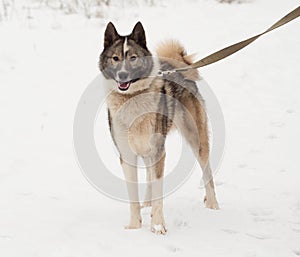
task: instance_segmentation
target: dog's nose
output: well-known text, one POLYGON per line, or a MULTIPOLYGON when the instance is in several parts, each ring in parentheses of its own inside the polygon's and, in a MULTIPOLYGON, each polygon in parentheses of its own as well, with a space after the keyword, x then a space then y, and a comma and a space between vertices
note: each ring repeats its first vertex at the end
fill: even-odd
POLYGON ((119 79, 123 82, 123 81, 126 82, 128 78, 129 74, 129 73, 125 71, 121 71, 117 73, 119 74, 118 75, 119 79))

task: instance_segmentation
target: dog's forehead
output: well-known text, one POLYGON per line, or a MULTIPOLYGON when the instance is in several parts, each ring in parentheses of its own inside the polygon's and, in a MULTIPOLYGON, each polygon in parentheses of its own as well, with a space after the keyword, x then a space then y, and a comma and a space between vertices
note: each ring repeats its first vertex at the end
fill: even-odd
POLYGON ((109 50, 111 50, 109 51, 115 54, 119 54, 118 55, 122 53, 123 51, 123 47, 124 41, 121 39, 117 41, 112 45, 114 46, 111 46, 109 50))
POLYGON ((127 54, 131 54, 135 53, 137 54, 140 50, 139 51, 139 46, 132 40, 127 37, 123 37, 114 43, 114 45, 108 50, 110 50, 110 54, 115 54, 121 56, 126 56, 127 54))

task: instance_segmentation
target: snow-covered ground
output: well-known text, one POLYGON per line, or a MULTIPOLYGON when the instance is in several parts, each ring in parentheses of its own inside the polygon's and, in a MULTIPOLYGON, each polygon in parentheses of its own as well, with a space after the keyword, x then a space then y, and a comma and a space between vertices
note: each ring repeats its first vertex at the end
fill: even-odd
POLYGON ((143 210, 143 226, 141 230, 129 231, 123 229, 129 218, 128 205, 105 197, 93 188, 84 178, 77 164, 73 149, 72 136, 73 118, 78 100, 88 84, 98 73, 97 67, 98 55, 102 48, 104 26, 108 20, 113 20, 121 34, 129 33, 137 20, 143 21, 151 50, 159 41, 170 37, 179 39, 187 48, 189 53, 197 52, 202 57, 225 46, 262 31, 298 5, 298 0, 275 1, 271 0, 254 0, 244 4, 222 4, 208 0, 175 1, 156 7, 127 7, 125 3, 120 7, 105 10, 106 18, 88 20, 78 15, 64 16, 57 12, 46 10, 35 10, 33 20, 22 17, 0 22, 0 234, 0 257, 24 257, 171 256, 197 257, 201 256, 290 257, 300 255, 300 169, 299 158, 300 104, 299 100, 300 86, 299 70, 300 54, 299 19, 265 36, 247 48, 221 62, 202 69, 201 73, 218 97, 225 116, 227 139, 226 150, 221 168, 216 177, 216 188, 221 210, 214 211, 205 208, 202 202, 204 191, 198 187, 201 175, 199 168, 183 186, 165 200, 165 216, 169 231, 166 236, 157 236, 149 232, 150 219, 149 210, 143 210))

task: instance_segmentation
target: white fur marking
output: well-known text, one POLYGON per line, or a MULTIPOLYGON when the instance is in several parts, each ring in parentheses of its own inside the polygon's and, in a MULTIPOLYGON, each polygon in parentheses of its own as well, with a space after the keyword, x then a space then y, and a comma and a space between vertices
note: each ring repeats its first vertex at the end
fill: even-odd
POLYGON ((162 231, 162 225, 160 224, 156 224, 153 226, 154 232, 158 232, 162 231))
POLYGON ((129 52, 129 50, 127 42, 127 37, 125 37, 125 40, 123 46, 123 53, 125 58, 125 54, 128 50, 129 52))

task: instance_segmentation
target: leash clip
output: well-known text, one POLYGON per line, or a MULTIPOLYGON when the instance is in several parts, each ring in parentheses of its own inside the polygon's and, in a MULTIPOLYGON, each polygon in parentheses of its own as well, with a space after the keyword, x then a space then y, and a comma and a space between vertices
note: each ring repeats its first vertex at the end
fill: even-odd
POLYGON ((158 70, 157 75, 157 76, 162 77, 165 75, 169 75, 174 73, 177 71, 175 70, 168 70, 164 71, 158 70))

